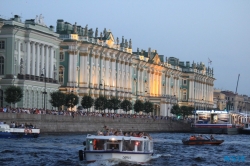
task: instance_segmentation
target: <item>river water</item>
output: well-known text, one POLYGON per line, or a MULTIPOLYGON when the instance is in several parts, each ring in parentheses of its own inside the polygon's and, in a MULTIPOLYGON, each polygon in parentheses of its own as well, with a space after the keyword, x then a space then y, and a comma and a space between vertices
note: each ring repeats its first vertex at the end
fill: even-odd
POLYGON ((0 165, 3 166, 7 165, 16 166, 24 165, 27 166, 35 166, 39 165, 44 166, 62 166, 66 165, 75 166, 81 166, 85 165, 92 166, 121 166, 134 166, 141 165, 164 166, 169 165, 176 166, 174 165, 182 166, 180 165, 190 166, 188 165, 197 166, 214 166, 235 165, 239 166, 250 165, 250 148, 249 135, 213 135, 217 139, 225 139, 224 143, 218 146, 204 145, 192 145, 194 146, 183 145, 181 141, 182 138, 190 136, 192 134, 182 133, 150 133, 154 140, 154 154, 152 158, 149 162, 143 164, 124 162, 113 160, 101 161, 88 164, 83 161, 79 161, 78 156, 78 150, 81 150, 83 141, 87 135, 41 135, 41 137, 33 139, 0 139, 0 165))

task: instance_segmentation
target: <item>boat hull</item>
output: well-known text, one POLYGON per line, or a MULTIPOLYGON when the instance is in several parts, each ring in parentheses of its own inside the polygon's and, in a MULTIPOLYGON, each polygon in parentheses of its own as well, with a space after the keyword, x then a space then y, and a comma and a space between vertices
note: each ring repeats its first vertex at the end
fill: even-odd
POLYGON ((205 144, 214 145, 219 145, 225 141, 223 140, 187 140, 185 139, 181 141, 184 143, 182 144, 187 145, 207 145, 205 144))
POLYGON ((35 138, 39 137, 39 134, 35 133, 26 133, 28 134, 22 133, 18 133, 4 132, 0 132, 0 138, 35 138))
POLYGON ((241 129, 243 128, 239 129, 239 134, 250 134, 250 129, 241 129))
POLYGON ((99 160, 116 159, 133 162, 137 162, 142 163, 149 161, 151 159, 152 153, 146 153, 128 152, 124 152, 116 151, 118 152, 110 151, 94 151, 96 152, 90 151, 84 151, 85 158, 87 162, 93 162, 99 160))

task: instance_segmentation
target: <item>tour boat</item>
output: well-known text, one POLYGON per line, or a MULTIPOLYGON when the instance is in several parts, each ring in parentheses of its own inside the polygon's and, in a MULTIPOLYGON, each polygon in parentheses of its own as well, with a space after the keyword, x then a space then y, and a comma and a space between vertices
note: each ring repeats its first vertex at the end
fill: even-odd
POLYGON ((36 138, 38 137, 40 133, 40 129, 30 128, 11 128, 10 125, 6 124, 0 124, 0 138, 36 138))
POLYGON ((93 162, 98 160, 117 159, 133 162, 143 163, 148 161, 150 160, 153 153, 153 140, 147 136, 138 137, 128 136, 117 136, 111 135, 107 136, 99 135, 92 135, 88 134, 86 138, 86 141, 83 142, 84 147, 83 150, 79 150, 79 159, 81 160, 85 159, 88 162, 93 162))
POLYGON ((250 123, 244 123, 244 126, 241 128, 239 128, 239 133, 242 134, 250 134, 250 123))
POLYGON ((182 139, 183 144, 186 145, 203 145, 207 144, 214 145, 219 145, 224 142, 224 140, 220 140, 212 139, 213 140, 209 139, 197 139, 193 140, 188 138, 183 138, 185 139, 182 139))

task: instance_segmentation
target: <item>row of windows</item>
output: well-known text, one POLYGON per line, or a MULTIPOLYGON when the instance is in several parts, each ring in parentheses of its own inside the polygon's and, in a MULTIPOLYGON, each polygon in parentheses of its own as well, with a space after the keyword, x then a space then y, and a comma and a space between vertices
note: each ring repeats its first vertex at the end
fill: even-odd
POLYGON ((0 41, 0 49, 5 49, 5 41, 0 41))

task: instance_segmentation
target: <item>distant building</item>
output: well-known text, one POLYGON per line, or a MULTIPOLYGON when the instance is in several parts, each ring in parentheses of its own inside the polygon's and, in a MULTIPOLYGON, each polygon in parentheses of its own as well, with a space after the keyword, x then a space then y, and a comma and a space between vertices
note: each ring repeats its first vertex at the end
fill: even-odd
MULTIPOLYGON (((109 97, 117 97, 122 100, 127 99, 133 103, 138 99, 144 101, 148 100, 154 103, 154 115, 171 116, 170 110, 174 104, 177 104, 195 107, 195 109, 204 109, 213 108, 213 83, 215 79, 213 77, 213 69, 207 67, 202 63, 197 64, 193 62, 191 67, 189 62, 179 62, 179 59, 172 57, 164 61, 163 55, 159 55, 156 50, 148 49, 148 52, 137 49, 137 52, 132 52, 132 40, 115 38, 111 31, 104 29, 100 34, 97 27, 95 30, 87 26, 83 27, 76 24, 73 25, 63 20, 58 20, 56 31, 60 36, 63 41, 60 45, 59 83, 61 84, 60 90, 66 93, 76 93, 80 98, 85 95, 89 95, 96 98, 102 95, 109 97)), ((133 113, 132 109, 130 112, 133 113)))
POLYGON ((54 32, 54 26, 47 27, 44 22, 42 15, 36 17, 36 19, 32 19, 22 22, 20 16, 16 15, 14 17, 8 20, 2 20, 0 25, 0 78, 1 92, 0 90, 1 100, 0 107, 10 105, 3 100, 3 90, 10 85, 20 86, 23 90, 24 95, 21 102, 17 103, 16 107, 31 108, 43 108, 44 106, 48 109, 53 109, 49 101, 50 97, 49 93, 57 90, 60 85, 58 82, 59 51, 59 44, 61 41, 58 34, 54 32), (45 80, 44 76, 46 76, 46 90, 47 94, 42 94, 45 90, 45 80), (44 95, 46 99, 44 104, 44 95))

